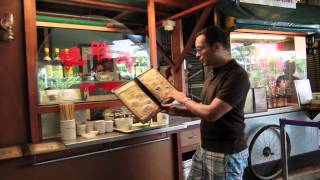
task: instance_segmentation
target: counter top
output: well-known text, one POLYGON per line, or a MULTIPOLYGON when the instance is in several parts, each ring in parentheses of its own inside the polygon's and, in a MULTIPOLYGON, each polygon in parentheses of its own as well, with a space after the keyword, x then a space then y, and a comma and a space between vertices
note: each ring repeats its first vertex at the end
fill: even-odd
MULTIPOLYGON (((0 151, 0 155, 3 154, 3 159, 8 159, 12 158, 17 157, 47 153, 59 151, 66 149, 73 148, 84 147, 88 146, 101 144, 114 142, 123 140, 127 140, 135 138, 158 134, 163 133, 172 133, 176 131, 182 130, 194 125, 199 125, 201 120, 198 118, 193 118, 174 116, 170 117, 169 125, 163 126, 159 128, 155 129, 150 129, 146 128, 145 130, 137 132, 127 134, 114 131, 114 132, 102 134, 95 137, 91 139, 87 139, 79 137, 74 141, 65 142, 61 143, 61 141, 46 142, 35 144, 28 144, 28 148, 30 153, 21 153, 12 157, 10 153, 8 156, 8 152, 7 148, 0 148, 3 152, 0 151)), ((298 107, 294 106, 292 107, 286 107, 282 108, 270 109, 266 112, 255 113, 251 114, 245 114, 246 119, 276 114, 287 113, 298 111, 303 111, 305 110, 298 107)), ((24 145, 20 146, 24 148, 24 145)))
POLYGON ((288 107, 277 108, 271 109, 267 109, 269 110, 265 112, 261 112, 255 113, 245 114, 245 119, 253 118, 258 117, 271 115, 278 114, 293 112, 298 111, 302 111, 304 110, 297 106, 290 106, 288 107))
MULTIPOLYGON (((64 142, 65 145, 69 148, 74 148, 87 146, 100 144, 118 141, 123 140, 140 137, 150 135, 162 133, 168 133, 168 132, 181 130, 190 127, 188 126, 196 125, 200 124, 201 119, 197 118, 191 118, 185 117, 173 116, 171 117, 170 118, 169 125, 167 125, 163 127, 155 129, 151 129, 145 128, 145 130, 137 132, 127 134, 114 131, 111 133, 107 133, 100 135, 96 136, 95 138, 89 139, 78 137, 77 140, 73 141, 64 142)), ((286 107, 282 108, 270 109, 266 112, 264 112, 249 114, 245 114, 245 118, 252 118, 261 116, 265 116, 275 114, 287 113, 297 111, 301 111, 301 108, 297 107, 286 107)))
POLYGON ((167 133, 173 131, 175 131, 187 128, 192 125, 200 124, 200 120, 195 120, 191 118, 183 117, 178 117, 172 116, 174 117, 170 117, 169 125, 163 126, 160 128, 154 129, 150 129, 146 128, 137 132, 129 133, 127 134, 114 131, 110 133, 106 133, 104 134, 98 135, 94 138, 90 139, 86 139, 78 136, 77 140, 73 141, 64 141, 65 146, 69 148, 74 148, 87 146, 101 144, 106 143, 123 140, 140 137, 145 136, 162 133, 167 133))

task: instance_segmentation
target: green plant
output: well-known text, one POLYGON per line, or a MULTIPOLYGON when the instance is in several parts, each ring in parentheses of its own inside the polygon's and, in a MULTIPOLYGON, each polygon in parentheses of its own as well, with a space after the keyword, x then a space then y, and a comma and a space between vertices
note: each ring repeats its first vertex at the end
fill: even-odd
POLYGON ((66 89, 70 88, 73 84, 79 84, 81 82, 81 78, 78 76, 68 76, 66 77, 60 78, 56 78, 51 80, 52 82, 52 84, 53 88, 58 89, 66 89))

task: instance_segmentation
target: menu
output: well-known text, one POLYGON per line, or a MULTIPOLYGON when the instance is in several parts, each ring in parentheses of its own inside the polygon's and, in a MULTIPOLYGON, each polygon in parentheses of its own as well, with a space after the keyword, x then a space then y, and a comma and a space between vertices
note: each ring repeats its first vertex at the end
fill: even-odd
POLYGON ((144 122, 150 119, 158 113, 161 109, 161 104, 173 100, 166 97, 171 91, 175 90, 174 86, 155 69, 151 69, 136 78, 121 86, 113 90, 113 92, 123 103, 140 121, 144 122))
POLYGON ((295 80, 294 82, 298 98, 299 105, 302 105, 311 103, 312 97, 312 92, 310 84, 309 79, 305 79, 303 80, 295 80))

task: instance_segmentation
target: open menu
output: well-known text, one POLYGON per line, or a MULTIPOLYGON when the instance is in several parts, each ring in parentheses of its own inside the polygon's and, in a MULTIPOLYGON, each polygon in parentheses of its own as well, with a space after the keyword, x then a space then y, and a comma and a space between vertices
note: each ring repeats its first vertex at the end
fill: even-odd
POLYGON ((155 69, 150 69, 136 78, 113 90, 113 92, 123 103, 140 121, 145 122, 149 120, 158 113, 161 109, 161 104, 169 101, 172 99, 168 99, 167 96, 171 91, 175 90, 174 86, 155 69))

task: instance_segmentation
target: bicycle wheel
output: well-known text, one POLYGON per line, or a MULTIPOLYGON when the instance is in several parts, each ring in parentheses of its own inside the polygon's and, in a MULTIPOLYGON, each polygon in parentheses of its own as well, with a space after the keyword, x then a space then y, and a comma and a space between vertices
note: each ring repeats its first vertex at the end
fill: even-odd
MULTIPOLYGON (((281 153, 280 126, 276 125, 268 125, 261 128, 254 136, 249 146, 249 157, 248 161, 249 167, 252 172, 257 178, 265 180, 273 179, 279 175, 282 172, 281 153)), ((286 134, 287 148, 287 152, 289 158, 291 150, 291 145, 290 140, 288 134, 286 134)))

